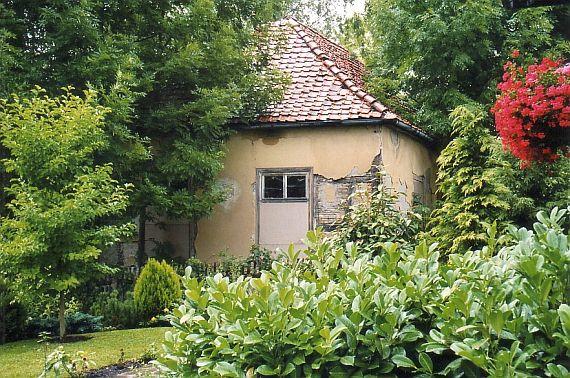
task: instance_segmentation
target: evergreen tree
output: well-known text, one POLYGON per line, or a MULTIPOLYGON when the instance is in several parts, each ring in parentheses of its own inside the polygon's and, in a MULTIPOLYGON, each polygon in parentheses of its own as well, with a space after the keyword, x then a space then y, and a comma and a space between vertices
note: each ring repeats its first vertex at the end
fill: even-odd
POLYGON ((180 281, 180 277, 172 267, 165 261, 160 262, 151 257, 145 265, 136 281, 134 289, 134 301, 144 321, 148 321, 153 317, 157 317, 164 313, 164 309, 169 309, 181 300, 182 293, 180 281))
POLYGON ((484 124, 485 114, 482 110, 462 106, 455 109, 450 115, 454 138, 442 152, 437 161, 439 193, 442 199, 440 204, 433 212, 427 225, 429 235, 448 253, 462 252, 481 247, 487 241, 486 230, 488 225, 497 222, 499 228, 505 225, 510 207, 509 203, 512 193, 502 182, 508 167, 502 158, 500 142, 492 136, 484 124))

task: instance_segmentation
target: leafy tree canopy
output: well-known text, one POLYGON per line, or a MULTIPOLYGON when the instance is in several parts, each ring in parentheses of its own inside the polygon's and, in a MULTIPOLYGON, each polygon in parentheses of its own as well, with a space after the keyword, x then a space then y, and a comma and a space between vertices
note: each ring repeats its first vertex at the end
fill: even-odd
MULTIPOLYGON (((500 1, 440 0, 413 1, 407 0, 368 0, 365 15, 352 17, 343 26, 343 43, 364 58, 369 68, 368 87, 380 100, 408 119, 435 135, 442 148, 457 134, 448 115, 458 106, 466 105, 470 108, 480 108, 483 113, 488 112, 496 99, 497 85, 503 73, 503 65, 515 50, 520 51, 519 64, 526 65, 539 61, 546 56, 565 59, 570 53, 570 35, 566 26, 570 21, 570 5, 547 7, 537 7, 515 10, 505 8, 500 1)), ((502 158, 497 155, 494 159, 500 159, 505 167, 500 178, 514 194, 511 198, 511 210, 501 216, 531 227, 534 212, 556 205, 566 207, 568 195, 568 159, 564 158, 549 167, 538 167, 521 171, 517 162, 504 154, 502 158)), ((493 128, 491 118, 483 115, 476 127, 489 130, 493 128)), ((471 170, 473 183, 481 178, 478 170, 471 170)), ((473 167, 474 161, 458 160, 455 168, 462 161, 473 167)), ((448 154, 453 145, 443 151, 448 154)), ((491 141, 491 133, 486 139, 491 141)))
POLYGON ((14 80, 0 80, 0 94, 5 95, 39 84, 50 93, 56 93, 61 86, 73 85, 78 90, 94 87, 100 94, 100 103, 111 110, 105 114, 105 129, 110 141, 97 155, 97 161, 114 163, 116 177, 121 181, 135 183, 131 206, 144 222, 149 206, 157 214, 193 219, 208 213, 224 194, 216 188, 214 179, 222 166, 223 148, 222 141, 230 133, 228 122, 236 118, 249 119, 268 103, 279 98, 281 79, 264 64, 267 60, 256 47, 267 37, 262 25, 284 13, 291 3, 284 0, 229 1, 225 0, 157 0, 149 1, 133 0, 104 2, 93 0, 80 1, 36 0, 9 1, 0 4, 0 76, 14 80))
POLYGON ((500 1, 440 0, 415 1, 407 0, 368 0, 367 13, 362 20, 352 20, 346 27, 353 39, 365 37, 364 55, 371 70, 370 89, 382 100, 444 140, 450 137, 452 130, 448 117, 449 112, 457 106, 470 103, 481 104, 488 110, 494 100, 496 84, 501 75, 501 68, 511 51, 518 49, 528 58, 542 58, 545 54, 557 57, 570 53, 570 45, 567 25, 570 19, 570 6, 529 8, 513 11, 503 7, 500 1), (359 22, 363 24, 364 30, 359 30, 359 22))
POLYGON ((336 39, 342 37, 341 30, 341 25, 348 19, 350 10, 356 7, 355 3, 360 2, 353 0, 293 0, 288 2, 286 10, 286 15, 292 17, 309 26, 316 29, 325 34, 330 38, 336 39))

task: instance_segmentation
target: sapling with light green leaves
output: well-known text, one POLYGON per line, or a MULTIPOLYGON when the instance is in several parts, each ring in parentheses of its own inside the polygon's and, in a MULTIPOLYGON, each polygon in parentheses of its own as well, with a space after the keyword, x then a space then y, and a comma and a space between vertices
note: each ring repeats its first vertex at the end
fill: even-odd
POLYGON ((132 224, 114 222, 114 218, 126 209, 130 185, 122 185, 112 178, 113 168, 111 164, 97 164, 97 153, 107 147, 108 140, 103 130, 103 120, 108 109, 97 105, 95 92, 85 90, 82 97, 73 94, 73 88, 67 88, 60 97, 49 98, 42 89, 34 89, 27 98, 14 97, 0 102, 0 137, 2 144, 9 152, 9 157, 2 161, 6 171, 12 175, 11 185, 4 190, 11 196, 7 215, 0 220, 0 271, 33 295, 47 294, 59 298, 59 336, 63 339, 66 333, 65 320, 66 294, 72 289, 100 274, 111 273, 111 269, 99 261, 101 251, 133 231, 132 224))

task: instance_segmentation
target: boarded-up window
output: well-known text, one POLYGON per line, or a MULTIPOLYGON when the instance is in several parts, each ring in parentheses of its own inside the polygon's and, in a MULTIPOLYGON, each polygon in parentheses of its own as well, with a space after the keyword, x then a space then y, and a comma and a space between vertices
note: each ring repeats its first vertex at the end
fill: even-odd
POLYGON ((310 168, 283 168, 271 169, 263 168, 257 170, 259 186, 257 210, 257 229, 256 242, 263 247, 273 250, 277 248, 287 249, 292 242, 297 248, 301 248, 303 239, 306 235, 307 231, 312 228, 311 199, 311 174, 310 168))

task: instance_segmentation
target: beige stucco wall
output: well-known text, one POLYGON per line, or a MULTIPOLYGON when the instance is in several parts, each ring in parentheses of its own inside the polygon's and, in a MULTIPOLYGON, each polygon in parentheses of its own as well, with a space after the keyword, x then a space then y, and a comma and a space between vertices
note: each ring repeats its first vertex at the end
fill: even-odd
POLYGON ((315 188, 314 192, 321 190, 320 196, 334 200, 334 182, 368 173, 380 154, 383 167, 388 176, 388 182, 397 190, 405 190, 406 196, 401 198, 402 203, 411 203, 413 186, 413 174, 419 175, 434 174, 434 155, 424 144, 405 134, 387 127, 373 126, 330 127, 295 128, 272 130, 256 130, 242 131, 231 137, 227 143, 227 155, 224 169, 220 176, 221 183, 227 187, 229 192, 229 198, 217 207, 211 216, 200 221, 198 227, 197 249, 199 258, 207 261, 215 259, 218 253, 225 250, 236 255, 246 255, 251 247, 256 241, 256 168, 272 168, 311 167, 314 175, 322 178, 323 184, 319 188, 315 188))
POLYGON ((413 202, 413 189, 414 191, 413 179, 414 175, 419 176, 424 176, 430 192, 426 199, 429 204, 433 199, 435 184, 435 155, 433 150, 427 147, 417 139, 396 130, 397 129, 387 127, 382 134, 382 157, 383 169, 387 174, 386 185, 391 187, 398 193, 405 193, 405 198, 401 197, 399 202, 401 207, 405 208, 413 202))

